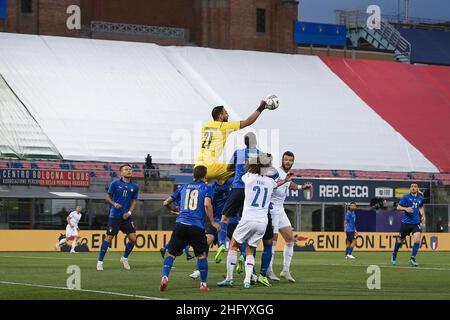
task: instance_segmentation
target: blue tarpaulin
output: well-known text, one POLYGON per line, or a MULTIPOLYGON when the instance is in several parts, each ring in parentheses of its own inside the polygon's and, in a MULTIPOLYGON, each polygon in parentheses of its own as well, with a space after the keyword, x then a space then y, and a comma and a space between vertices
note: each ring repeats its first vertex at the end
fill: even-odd
POLYGON ((0 0, 0 19, 6 19, 7 15, 7 5, 6 0, 0 0))
POLYGON ((450 32, 413 29, 400 28, 398 29, 402 36, 408 40, 411 44, 411 62, 416 63, 436 64, 445 65, 450 65, 450 32))
POLYGON ((347 31, 345 26, 332 24, 315 23, 296 21, 294 25, 294 40, 296 44, 316 44, 321 45, 342 46, 346 46, 346 37, 347 31))

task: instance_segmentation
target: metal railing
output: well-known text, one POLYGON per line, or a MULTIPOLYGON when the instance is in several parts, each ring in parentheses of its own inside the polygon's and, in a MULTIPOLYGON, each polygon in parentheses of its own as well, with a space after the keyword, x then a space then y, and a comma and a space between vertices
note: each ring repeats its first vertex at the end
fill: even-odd
POLYGON ((92 21, 90 27, 90 32, 112 33, 116 34, 137 35, 143 35, 161 38, 170 39, 185 40, 189 40, 189 29, 171 27, 155 26, 141 25, 121 23, 117 23, 98 21, 92 21))
POLYGON ((389 45, 393 47, 399 54, 403 55, 409 59, 411 55, 411 45, 400 33, 397 29, 388 22, 389 21, 381 17, 380 24, 380 29, 375 29, 369 30, 367 26, 367 22, 369 17, 369 14, 360 11, 350 10, 336 10, 336 15, 338 23, 346 26, 348 30, 365 29, 368 33, 372 32, 378 35, 381 39, 385 39, 389 45))

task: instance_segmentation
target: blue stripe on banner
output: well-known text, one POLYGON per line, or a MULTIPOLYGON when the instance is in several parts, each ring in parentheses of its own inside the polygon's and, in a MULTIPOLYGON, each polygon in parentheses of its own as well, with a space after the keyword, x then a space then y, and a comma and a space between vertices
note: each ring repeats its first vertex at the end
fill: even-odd
POLYGON ((6 1, 8 0, 0 0, 0 19, 6 19, 7 17, 7 3, 6 1))

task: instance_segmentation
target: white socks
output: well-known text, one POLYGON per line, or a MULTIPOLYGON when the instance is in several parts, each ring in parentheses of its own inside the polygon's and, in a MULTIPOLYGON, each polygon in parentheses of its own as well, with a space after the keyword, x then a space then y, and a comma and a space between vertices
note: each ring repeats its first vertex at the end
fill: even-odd
POLYGON ((228 251, 227 260, 227 275, 226 280, 232 280, 233 278, 233 274, 234 270, 237 260, 237 251, 231 249, 228 251))
POLYGON ((73 240, 72 245, 72 250, 75 251, 75 249, 77 245, 77 244, 76 240, 73 240))
POLYGON ((60 240, 58 244, 60 245, 58 246, 60 246, 67 242, 67 240, 68 239, 64 238, 60 240))
POLYGON ((291 243, 286 243, 284 248, 283 257, 283 271, 285 272, 289 272, 290 270, 290 266, 293 255, 294 249, 294 244, 293 242, 291 243))
POLYGON ((248 255, 246 256, 245 273, 245 278, 244 283, 250 283, 251 281, 251 277, 253 273, 254 263, 255 265, 255 260, 253 255, 248 255))

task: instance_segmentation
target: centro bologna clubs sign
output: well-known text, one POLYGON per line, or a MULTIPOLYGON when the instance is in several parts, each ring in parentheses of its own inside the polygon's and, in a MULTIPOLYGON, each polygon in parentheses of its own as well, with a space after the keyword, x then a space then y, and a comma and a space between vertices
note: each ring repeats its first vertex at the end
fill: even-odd
MULTIPOLYGON (((316 179, 295 179, 294 181, 299 184, 311 183, 313 187, 309 190, 290 190, 287 199, 288 201, 303 202, 348 202, 352 201, 359 202, 367 202, 376 197, 382 198, 391 201, 399 200, 404 194, 409 193, 410 181, 378 180, 350 180, 316 179)), ((418 182, 420 191, 430 190, 430 182, 423 182, 418 182)))
POLYGON ((62 170, 34 170, 14 169, 10 168, 8 169, 0 169, 0 184, 7 185, 24 185, 43 186, 66 187, 90 187, 90 179, 89 172, 62 170))

